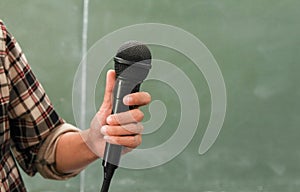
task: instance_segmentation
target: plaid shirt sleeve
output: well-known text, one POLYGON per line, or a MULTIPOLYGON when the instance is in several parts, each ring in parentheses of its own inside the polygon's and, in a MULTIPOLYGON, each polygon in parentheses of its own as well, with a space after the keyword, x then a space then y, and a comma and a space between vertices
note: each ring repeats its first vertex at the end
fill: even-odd
POLYGON ((60 136, 65 133, 79 131, 78 129, 64 122, 55 111, 49 99, 44 90, 34 75, 19 45, 13 37, 7 30, 2 21, 0 19, 0 192, 11 191, 19 191, 25 192, 26 190, 17 166, 15 160, 28 175, 32 176, 38 171, 42 176, 53 179, 67 179, 79 173, 78 171, 72 173, 64 174, 57 172, 55 168, 55 150, 60 136))
POLYGON ((10 94, 8 110, 11 138, 13 142, 12 149, 15 155, 15 157, 24 171, 30 175, 33 175, 36 171, 34 164, 37 154, 41 145, 52 129, 61 125, 63 121, 54 110, 44 90, 33 74, 21 49, 15 39, 8 33, 6 35, 7 58, 9 65, 7 67, 8 79, 10 82, 10 94))
POLYGON ((38 171, 45 177, 56 179, 65 179, 74 176, 79 173, 61 174, 55 170, 55 149, 59 136, 65 132, 78 131, 78 129, 64 122, 55 111, 49 99, 41 85, 34 75, 19 45, 11 34, 6 29, 0 19, 1 29, 4 36, 2 40, 5 41, 5 53, 0 53, 1 54, 6 56, 2 58, 4 65, 4 70, 6 74, 6 78, 9 89, 9 101, 7 105, 8 126, 10 133, 10 137, 11 149, 16 160, 24 171, 29 175, 33 176, 38 171))

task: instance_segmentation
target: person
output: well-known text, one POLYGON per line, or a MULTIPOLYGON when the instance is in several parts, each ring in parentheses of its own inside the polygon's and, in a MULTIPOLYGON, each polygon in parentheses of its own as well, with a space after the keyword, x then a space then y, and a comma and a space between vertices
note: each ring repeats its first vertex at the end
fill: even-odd
MULTIPOLYGON (((89 164, 99 158, 103 156, 106 142, 123 145, 125 153, 141 144, 141 132, 143 129, 141 122, 144 116, 141 110, 137 108, 126 112, 111 115, 112 107, 112 95, 115 78, 115 73, 112 69, 107 72, 105 93, 102 105, 91 122, 90 128, 83 131, 66 122, 58 115, 41 85, 34 75, 19 45, 16 40, 8 31, 1 19, 0 22, 0 135, 0 175, 1 179, 0 188, 0 192, 14 191, 21 192, 27 191, 25 187, 16 163, 17 162, 20 166, 28 175, 32 176, 39 172, 43 177, 52 179, 63 180, 75 176, 89 164)), ((149 93, 143 92, 129 94, 123 99, 124 104, 131 106, 140 106, 148 104, 151 100, 149 93)))

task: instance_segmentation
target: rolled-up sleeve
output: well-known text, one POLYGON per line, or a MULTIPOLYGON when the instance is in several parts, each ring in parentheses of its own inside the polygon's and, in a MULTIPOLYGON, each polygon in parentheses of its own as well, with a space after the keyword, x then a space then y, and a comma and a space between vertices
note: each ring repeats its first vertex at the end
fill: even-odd
POLYGON ((79 170, 75 172, 66 174, 58 172, 55 167, 56 167, 55 160, 55 152, 58 141, 61 135, 68 132, 77 132, 80 130, 78 129, 72 125, 65 123, 59 127, 51 132, 51 133, 47 138, 40 148, 37 157, 36 163, 36 167, 38 171, 43 177, 52 179, 61 180, 67 179, 71 177, 75 176, 81 171, 79 170))

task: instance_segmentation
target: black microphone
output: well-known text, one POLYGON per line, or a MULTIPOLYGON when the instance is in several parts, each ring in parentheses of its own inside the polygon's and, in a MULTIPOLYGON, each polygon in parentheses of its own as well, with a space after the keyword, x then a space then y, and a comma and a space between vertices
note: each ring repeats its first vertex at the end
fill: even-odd
MULTIPOLYGON (((116 79, 114 90, 113 107, 112 115, 113 114, 124 112, 132 109, 136 106, 128 106, 124 105, 123 101, 123 97, 131 93, 138 92, 141 84, 148 74, 151 67, 151 53, 148 47, 140 42, 134 41, 130 41, 123 44, 119 49, 114 59, 115 63, 116 79)), ((121 155, 122 150, 122 146, 108 143, 106 145, 103 159, 102 164, 104 168, 104 178, 102 187, 100 192, 107 192, 109 188, 111 180, 113 176, 115 169, 118 167, 121 155)))

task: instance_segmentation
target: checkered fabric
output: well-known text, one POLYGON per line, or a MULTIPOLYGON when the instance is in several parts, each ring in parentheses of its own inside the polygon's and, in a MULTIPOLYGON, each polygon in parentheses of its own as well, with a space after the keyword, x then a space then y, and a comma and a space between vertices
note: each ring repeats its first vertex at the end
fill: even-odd
POLYGON ((37 171, 35 163, 39 149, 51 132, 64 123, 63 121, 54 110, 52 105, 44 90, 33 74, 21 49, 16 41, 8 31, 0 19, 0 108, 0 177, 1 181, 0 186, 0 192, 22 192, 26 191, 18 169, 15 162, 17 162, 26 173, 33 176, 37 171))

